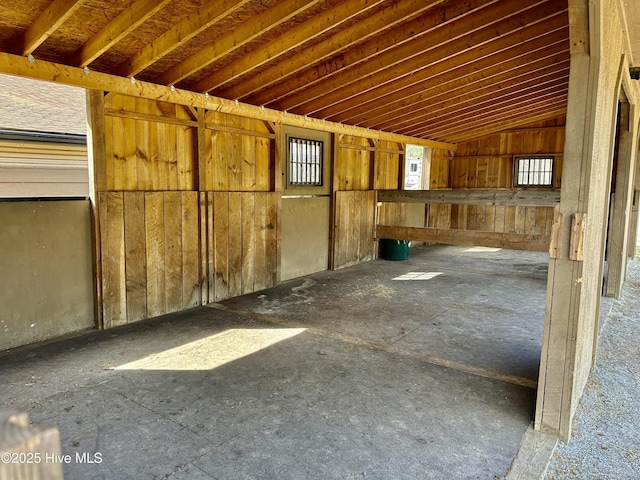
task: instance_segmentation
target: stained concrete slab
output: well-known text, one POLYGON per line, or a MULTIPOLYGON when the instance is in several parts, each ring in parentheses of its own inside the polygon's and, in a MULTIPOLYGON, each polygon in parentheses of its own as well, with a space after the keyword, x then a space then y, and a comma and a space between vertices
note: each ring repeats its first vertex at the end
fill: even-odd
POLYGON ((540 345, 544 299, 543 257, 512 252, 466 251, 458 247, 420 247, 404 262, 377 261, 336 272, 327 272, 289 282, 271 290, 224 302, 219 308, 202 307, 148 321, 0 356, 0 396, 5 406, 27 410, 33 423, 52 423, 60 428, 63 454, 101 454, 101 462, 91 464, 74 461, 64 466, 65 479, 205 479, 325 478, 488 479, 505 475, 534 414, 535 389, 510 380, 533 377, 539 355, 528 351, 540 345), (409 272, 430 272, 435 268, 442 274, 426 280, 393 280, 409 272), (502 344, 491 350, 491 338, 502 344), (500 302, 500 308, 492 308, 491 301, 500 302))
POLYGON ((544 316, 548 255, 537 252, 524 252, 477 247, 429 246, 420 245, 413 248, 409 260, 400 262, 376 261, 349 268, 348 273, 341 271, 323 273, 286 283, 268 291, 231 299, 224 304, 230 308, 247 309, 254 312, 326 329, 419 352, 428 352, 438 357, 499 371, 537 381, 544 316))

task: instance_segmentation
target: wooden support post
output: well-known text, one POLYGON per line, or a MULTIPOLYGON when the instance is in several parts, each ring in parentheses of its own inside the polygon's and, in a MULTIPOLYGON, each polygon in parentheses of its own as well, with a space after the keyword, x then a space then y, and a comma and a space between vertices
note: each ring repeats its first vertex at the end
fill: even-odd
POLYGON ((199 276, 200 288, 200 304, 203 305, 210 303, 210 289, 214 287, 209 282, 210 275, 209 266, 209 257, 213 252, 207 248, 212 225, 207 220, 210 206, 208 202, 207 192, 209 184, 212 180, 209 176, 210 172, 209 168, 207 144, 206 113, 205 108, 196 108, 197 128, 197 139, 196 164, 195 166, 197 182, 196 189, 198 193, 199 210, 198 221, 199 238, 198 240, 200 256, 199 276))
POLYGON ((630 218, 627 245, 627 257, 633 259, 636 254, 636 249, 638 229, 638 223, 640 196, 640 108, 634 105, 631 110, 632 114, 630 120, 630 128, 632 128, 632 132, 635 136, 635 141, 631 141, 631 150, 635 158, 634 164, 632 186, 633 190, 630 202, 630 218))
POLYGON ((87 90, 86 96, 88 129, 87 134, 89 185, 89 192, 91 211, 91 226, 94 264, 94 311, 96 326, 104 329, 103 318, 102 271, 99 212, 98 207, 98 194, 107 190, 106 159, 105 114, 105 95, 103 91, 97 90, 87 90))
POLYGON ((63 476, 61 448, 58 429, 54 427, 44 426, 30 426, 27 414, 23 412, 10 411, 2 410, 0 414, 0 453, 3 459, 0 463, 0 479, 50 480, 62 480, 63 476))
POLYGON ((580 261, 584 260, 584 238, 586 223, 586 214, 577 213, 573 215, 571 230, 569 257, 571 260, 580 261))
POLYGON ((286 182, 287 154, 288 156, 285 134, 281 123, 274 123, 273 128, 275 135, 273 154, 272 170, 273 174, 273 190, 276 194, 275 204, 276 216, 276 240, 274 246, 276 250, 275 255, 275 264, 276 268, 274 281, 276 285, 280 283, 282 278, 282 196, 284 188, 284 182, 286 182))
MULTIPOLYGON (((573 222, 563 222, 558 228, 555 257, 550 258, 548 276, 542 351, 536 408, 535 429, 557 436, 566 441, 570 438, 573 413, 573 400, 577 386, 575 378, 576 362, 577 334, 582 305, 582 293, 600 295, 594 292, 583 292, 583 261, 570 259, 573 222)), ((571 56, 564 160, 562 177, 563 181, 560 203, 555 213, 573 219, 575 214, 583 210, 588 201, 591 159, 589 136, 593 130, 593 111, 597 89, 598 62, 589 55, 589 6, 587 0, 569 0, 569 20, 570 24, 571 56)))
POLYGON ((557 258, 550 258, 540 372, 536 409, 535 428, 558 436, 565 442, 570 438, 573 418, 593 363, 601 298, 605 240, 602 226, 606 226, 610 192, 613 150, 616 122, 618 97, 624 68, 624 59, 613 37, 620 32, 610 30, 606 21, 608 2, 595 3, 584 0, 569 0, 569 24, 571 53, 562 185, 559 213, 573 222, 565 222, 559 229, 557 258), (584 222, 583 214, 588 216, 588 222, 584 222))
POLYGON ((635 168, 634 141, 634 132, 630 131, 630 104, 625 100, 620 103, 619 130, 617 141, 617 164, 615 192, 612 203, 610 213, 608 236, 608 261, 605 282, 604 295, 619 298, 625 276, 627 255, 627 241, 630 222, 630 212, 633 193, 633 173, 635 168))
POLYGON ((553 259, 559 258, 558 254, 559 244, 560 239, 559 238, 562 227, 563 221, 563 217, 559 210, 559 203, 554 208, 554 218, 553 222, 550 236, 549 253, 550 258, 553 259))

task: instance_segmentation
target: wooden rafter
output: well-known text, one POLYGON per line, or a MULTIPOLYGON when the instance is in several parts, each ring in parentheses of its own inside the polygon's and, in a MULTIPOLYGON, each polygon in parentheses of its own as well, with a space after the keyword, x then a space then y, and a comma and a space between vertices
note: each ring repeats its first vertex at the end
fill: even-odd
MULTIPOLYGON (((462 142, 479 138, 496 133, 523 126, 527 126, 538 122, 552 120, 560 118, 566 115, 566 97, 563 104, 562 102, 557 106, 548 106, 538 111, 529 111, 526 114, 516 118, 506 118, 504 121, 500 120, 496 120, 486 125, 463 131, 458 129, 455 134, 455 138, 457 142, 462 142)), ((445 135, 453 135, 449 133, 445 135)))
POLYGON ((68 61, 72 64, 83 67, 88 65, 127 35, 134 30, 168 3, 171 0, 138 0, 127 8, 77 50, 68 61))
POLYGON ((464 18, 435 30, 427 37, 403 44, 397 48, 387 51, 368 62, 346 70, 339 75, 335 75, 282 100, 268 106, 282 110, 291 110, 300 113, 309 114, 327 106, 341 102, 361 92, 410 74, 432 59, 434 55, 444 58, 458 54, 460 41, 467 48, 489 42, 532 23, 543 21, 565 10, 565 7, 547 3, 539 4, 538 0, 507 0, 512 6, 506 10, 506 4, 502 2, 497 6, 493 5, 472 17, 475 27, 465 23, 464 18), (506 16, 505 11, 511 13, 506 16))
POLYGON ((54 0, 30 26, 26 31, 21 34, 15 43, 16 47, 14 51, 21 55, 28 55, 34 52, 49 36, 83 4, 87 0, 54 0))
POLYGON ((522 106, 497 110, 493 114, 482 117, 476 117, 467 122, 463 120, 452 125, 442 126, 438 129, 427 126, 413 134, 419 136, 423 135, 441 140, 447 138, 462 138, 466 139, 497 132, 516 125, 527 125, 541 118, 548 119, 564 115, 566 111, 567 95, 562 95, 554 97, 544 97, 534 102, 529 102, 522 106))
POLYGON ((566 89, 555 86, 514 99, 498 102, 495 106, 485 105, 481 108, 470 107, 466 109, 461 109, 450 115, 440 117, 434 122, 430 122, 431 118, 425 117, 417 118, 415 125, 396 130, 410 136, 419 131, 427 129, 431 131, 446 131, 468 129, 490 123, 495 120, 511 117, 516 111, 520 114, 526 114, 529 108, 549 106, 559 98, 566 98, 566 89))
POLYGON ((189 16, 175 25, 154 41, 145 47, 128 60, 124 62, 115 69, 116 74, 127 77, 136 75, 163 57, 184 44, 210 26, 250 1, 248 0, 223 0, 209 2, 195 15, 189 16))
POLYGON ((258 37, 267 33, 272 29, 282 24, 301 12, 317 4, 321 0, 289 0, 283 2, 279 2, 259 15, 255 16, 250 20, 241 25, 236 29, 219 38, 167 71, 155 79, 156 83, 167 85, 176 83, 215 62, 234 50, 239 48, 258 37))
POLYGON ((402 110, 416 102, 420 102, 427 99, 432 95, 437 95, 454 88, 498 74, 518 68, 524 69, 548 55, 552 57, 567 54, 567 38, 560 32, 551 32, 550 34, 531 40, 532 45, 521 43, 494 53, 495 45, 490 45, 492 49, 471 50, 449 60, 432 65, 427 69, 415 73, 417 78, 407 77, 401 84, 391 83, 374 90, 378 95, 374 97, 370 91, 363 96, 361 103, 353 105, 351 101, 319 111, 317 115, 322 118, 333 118, 341 122, 364 124, 375 121, 378 117, 402 110), (478 59, 474 61, 468 60, 476 52, 478 59), (484 52, 490 53, 483 57, 484 52))
POLYGON ((237 78, 268 61, 276 59, 290 50, 316 37, 380 3, 383 0, 352 0, 348 2, 343 2, 311 19, 304 22, 281 35, 264 44, 260 49, 238 59, 198 82, 190 88, 199 92, 208 92, 213 91, 228 82, 237 78))
POLYGON ((568 34, 570 22, 567 3, 542 0, 355 0, 349 2, 316 0, 198 0, 90 0, 37 0, 19 9, 14 1, 0 0, 0 11, 7 20, 0 34, 0 51, 27 55, 37 47, 36 63, 45 58, 59 65, 91 66, 90 76, 95 72, 147 80, 155 92, 174 85, 197 96, 207 92, 216 97, 276 111, 353 126, 451 142, 511 124, 528 125, 521 119, 541 118, 564 111, 566 99, 566 64, 571 48, 568 34), (89 35, 85 24, 97 25, 89 35))
MULTIPOLYGON (((412 116, 408 115, 402 118, 398 125, 393 124, 393 131, 405 131, 409 129, 419 129, 427 125, 431 128, 436 128, 441 124, 450 124, 461 118, 475 118, 479 111, 482 119, 488 120, 487 116, 483 116, 481 112, 492 111, 491 105, 497 108, 510 103, 515 107, 522 101, 531 100, 550 93, 561 95, 566 89, 566 77, 561 78, 550 80, 539 85, 533 85, 525 89, 511 89, 494 98, 489 94, 482 95, 477 105, 471 100, 462 99, 458 102, 452 102, 448 108, 444 108, 440 105, 431 109, 424 109, 412 116)), ((381 131, 389 129, 380 127, 381 131)))
POLYGON ((377 35, 367 40, 365 36, 355 47, 337 56, 335 55, 325 61, 294 76, 281 81, 276 85, 246 99, 247 101, 261 105, 271 103, 268 99, 286 98, 296 92, 305 91, 309 86, 322 81, 333 74, 338 75, 341 71, 350 69, 365 62, 377 62, 381 55, 390 50, 394 50, 406 43, 411 43, 418 50, 423 50, 425 39, 429 37, 432 31, 438 28, 448 28, 444 26, 487 6, 487 2, 482 0, 471 0, 464 4, 458 3, 439 5, 429 10, 428 15, 422 15, 408 22, 403 23, 390 30, 386 30, 383 35, 377 35))
POLYGON ((503 73, 478 84, 470 83, 463 87, 453 88, 450 92, 434 95, 427 100, 414 103, 414 108, 402 110, 404 112, 395 111, 364 126, 385 130, 391 125, 395 128, 402 128, 406 125, 414 125, 416 116, 428 116, 433 119, 445 114, 449 111, 463 108, 467 105, 482 106, 485 101, 495 102, 506 97, 521 95, 541 90, 546 82, 559 82, 562 87, 566 84, 569 65, 568 59, 551 57, 551 63, 542 61, 538 66, 514 71, 507 71, 503 73))
POLYGON ((515 109, 522 105, 529 105, 533 102, 538 102, 542 100, 553 100, 555 96, 566 95, 566 88, 568 76, 568 70, 566 77, 551 80, 547 83, 532 87, 527 91, 520 91, 503 97, 485 99, 477 103, 468 102, 439 111, 426 113, 422 112, 413 122, 401 128, 393 130, 406 133, 415 131, 425 127, 436 129, 443 127, 451 127, 457 125, 469 125, 476 119, 485 121, 502 109, 515 109))
MULTIPOLYGON (((310 57, 316 62, 331 58, 338 51, 345 51, 340 57, 340 62, 353 62, 348 57, 354 53, 361 58, 363 49, 362 44, 363 40, 371 37, 425 11, 430 10, 442 0, 426 3, 417 8, 415 0, 403 0, 392 9, 385 9, 351 26, 332 35, 328 38, 292 56, 287 57, 286 61, 275 65, 256 75, 219 93, 230 98, 241 98, 258 105, 265 104, 280 96, 284 92, 289 93, 289 86, 282 83, 283 78, 296 74, 297 83, 313 81, 321 76, 323 71, 329 71, 336 68, 336 60, 326 61, 303 74, 302 70, 307 69, 310 57), (246 97, 260 91, 261 93, 248 98, 246 97), (274 87, 266 90, 269 86, 278 83, 274 87), (355 49, 348 48, 357 45, 355 49)), ((404 41, 413 34, 409 26, 393 30, 397 37, 391 40, 392 34, 386 35, 392 42, 404 41)), ((434 15, 429 11, 429 17, 434 15)), ((378 43, 375 38, 373 42, 378 43)))

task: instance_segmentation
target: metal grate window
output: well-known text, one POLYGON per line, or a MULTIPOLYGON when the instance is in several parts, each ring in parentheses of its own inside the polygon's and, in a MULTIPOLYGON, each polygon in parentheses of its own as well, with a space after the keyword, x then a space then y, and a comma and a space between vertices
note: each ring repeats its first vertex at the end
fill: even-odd
POLYGON ((548 156, 540 157, 536 156, 515 156, 515 172, 514 179, 515 186, 528 186, 549 187, 553 186, 553 170, 554 156, 548 156))
POLYGON ((323 142, 321 141, 293 137, 289 137, 289 165, 288 184, 292 186, 323 186, 323 181, 322 175, 323 169, 323 142))

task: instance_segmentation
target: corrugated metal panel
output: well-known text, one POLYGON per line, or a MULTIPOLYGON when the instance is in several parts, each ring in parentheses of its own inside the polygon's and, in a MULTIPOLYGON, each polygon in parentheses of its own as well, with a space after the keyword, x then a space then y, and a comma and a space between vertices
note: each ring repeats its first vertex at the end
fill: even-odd
POLYGON ((88 173, 87 150, 86 145, 69 144, 40 141, 8 140, 0 138, 0 198, 78 197, 88 197, 88 173))

